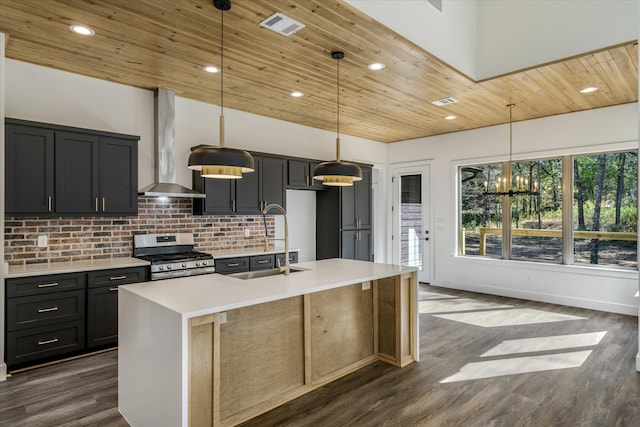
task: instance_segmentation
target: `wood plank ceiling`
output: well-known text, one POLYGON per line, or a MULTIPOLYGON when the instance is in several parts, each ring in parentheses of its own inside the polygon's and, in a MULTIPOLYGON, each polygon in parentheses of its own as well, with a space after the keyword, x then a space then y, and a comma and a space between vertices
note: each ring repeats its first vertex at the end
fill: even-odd
MULTIPOLYGON (((507 103, 515 103, 514 120, 523 120, 637 101, 638 69, 637 41, 480 82, 473 81, 427 52, 340 0, 235 0, 224 16, 224 106, 230 108, 332 131, 336 131, 336 65, 329 52, 343 50, 347 56, 341 61, 340 132, 384 143, 500 124, 508 121, 507 103), (259 22, 279 11, 307 26, 288 38, 259 26, 259 22), (460 102, 443 107, 433 106, 430 101, 452 96, 460 102), (381 71, 369 71, 366 66, 373 62, 383 62, 387 67, 381 71), (587 96, 578 92, 586 86, 598 86, 600 90, 587 96), (306 95, 300 98, 288 96, 295 89, 306 95), (443 120, 448 115, 458 116, 456 120, 443 120)), ((0 0, 0 31, 9 34, 6 57, 145 89, 172 88, 178 96, 220 105, 220 75, 202 72, 204 65, 220 65, 220 13, 209 0, 0 0), (72 24, 86 24, 96 31, 93 37, 78 36, 67 28, 72 24)))

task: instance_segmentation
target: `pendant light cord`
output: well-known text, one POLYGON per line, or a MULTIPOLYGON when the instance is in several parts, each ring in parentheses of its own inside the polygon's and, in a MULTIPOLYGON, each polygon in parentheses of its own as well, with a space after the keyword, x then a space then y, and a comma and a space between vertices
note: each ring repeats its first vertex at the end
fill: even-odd
POLYGON ((336 100, 337 98, 337 136, 339 139, 340 133, 340 66, 339 68, 340 59, 336 59, 337 65, 337 95, 336 100))
POLYGON ((225 9, 221 8, 221 39, 220 56, 221 54, 220 71, 221 74, 220 79, 221 105, 221 116, 225 115, 224 114, 224 95, 223 91, 224 69, 224 10, 225 9))

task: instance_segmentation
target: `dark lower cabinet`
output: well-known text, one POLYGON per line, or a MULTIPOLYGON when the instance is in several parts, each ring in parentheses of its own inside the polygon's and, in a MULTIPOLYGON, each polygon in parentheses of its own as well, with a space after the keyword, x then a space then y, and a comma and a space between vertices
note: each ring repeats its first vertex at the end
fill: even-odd
POLYGON ((118 303, 117 290, 119 285, 144 281, 148 280, 148 267, 131 267, 127 268, 74 273, 6 279, 6 298, 5 302, 6 316, 6 361, 10 368, 14 369, 52 360, 100 347, 117 344, 118 330, 118 303))
MULTIPOLYGON (((279 253, 275 254, 267 254, 237 257, 215 258, 215 265, 216 273, 223 274, 228 274, 275 268, 280 265, 284 266, 284 253, 279 253)), ((298 251, 292 251, 289 255, 290 263, 298 263, 298 251)))
POLYGON ((95 271, 87 273, 87 348, 116 344, 118 335, 118 297, 117 293, 119 285, 141 282, 147 280, 148 271, 146 267, 129 268, 95 271))
POLYGON ((372 261, 371 230, 365 229, 359 230, 349 230, 341 232, 341 248, 342 258, 367 261, 372 261))

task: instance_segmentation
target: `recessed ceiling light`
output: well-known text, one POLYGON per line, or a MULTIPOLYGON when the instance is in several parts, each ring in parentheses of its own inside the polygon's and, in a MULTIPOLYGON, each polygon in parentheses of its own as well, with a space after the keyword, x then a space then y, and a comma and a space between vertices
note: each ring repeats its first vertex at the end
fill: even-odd
POLYGON ((221 70, 217 67, 213 66, 206 66, 202 68, 205 72, 212 73, 217 73, 221 70))
POLYGON ((295 97, 300 97, 304 96, 304 93, 303 93, 299 91, 295 91, 290 93, 290 96, 295 97))
POLYGON ((385 64, 381 63, 373 63, 368 65, 368 69, 371 70, 381 70, 385 68, 385 64))
POLYGON ((457 116, 453 115, 449 115, 443 118, 446 120, 453 120, 457 118, 457 116))
POLYGON ((68 28, 74 33, 86 36, 91 36, 95 34, 94 30, 88 27, 80 25, 72 25, 68 28))
POLYGON ((596 87, 587 87, 580 90, 580 93, 586 94, 587 93, 591 93, 596 91, 599 89, 596 87))

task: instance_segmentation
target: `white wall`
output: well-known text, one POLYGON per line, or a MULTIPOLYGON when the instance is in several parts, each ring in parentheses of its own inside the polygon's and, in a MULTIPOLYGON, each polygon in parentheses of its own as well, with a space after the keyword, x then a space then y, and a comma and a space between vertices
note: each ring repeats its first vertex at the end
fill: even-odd
MULTIPOLYGON (((435 285, 603 310, 638 315, 637 301, 633 296, 638 288, 638 273, 583 267, 552 265, 457 256, 457 178, 455 174, 459 164, 499 160, 505 160, 508 155, 508 124, 397 143, 389 145, 389 168, 393 168, 395 163, 432 159, 432 203, 435 208, 435 229, 432 234, 433 250, 435 254, 434 279, 435 285)), ((513 123, 514 159, 587 152, 610 149, 636 149, 638 134, 638 103, 513 123)))
POLYGON ((639 2, 635 0, 556 0, 552 1, 530 0, 482 0, 477 2, 477 80, 503 74, 638 39, 639 12, 639 2))
POLYGON ((424 0, 344 0, 348 3, 402 36, 410 40, 440 59, 468 76, 476 76, 476 16, 477 0, 442 0, 442 13, 424 0))
MULTIPOLYGON (((18 61, 7 59, 6 117, 137 135, 141 137, 139 144, 139 184, 140 188, 152 183, 154 158, 153 145, 153 92, 18 61)), ((225 144, 230 147, 287 155, 327 160, 335 158, 335 133, 229 109, 225 109, 225 144)), ((183 98, 176 97, 176 144, 177 182, 183 185, 191 187, 191 171, 186 168, 190 147, 201 144, 218 144, 220 107, 183 98)), ((386 163, 386 145, 360 138, 341 135, 342 159, 366 161, 373 163, 386 163)))

